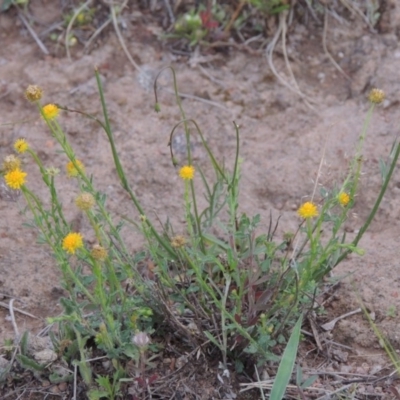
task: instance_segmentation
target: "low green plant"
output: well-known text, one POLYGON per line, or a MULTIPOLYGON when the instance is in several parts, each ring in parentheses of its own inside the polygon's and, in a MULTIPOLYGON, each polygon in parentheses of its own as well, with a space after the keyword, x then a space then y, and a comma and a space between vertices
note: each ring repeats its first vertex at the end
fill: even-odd
MULTIPOLYGON (((193 348, 209 346, 220 351, 222 367, 227 371, 232 363, 240 372, 249 358, 259 363, 280 360, 274 349, 277 344, 287 346, 279 375, 285 374, 285 382, 292 366, 297 347, 302 314, 312 307, 321 282, 349 253, 362 253, 357 244, 374 216, 385 192, 400 152, 400 146, 396 143, 389 162, 384 168, 382 188, 367 220, 353 241, 347 242, 343 226, 354 204, 361 174, 363 145, 374 106, 383 100, 383 93, 377 89, 370 93, 371 106, 346 178, 335 187, 321 189, 318 199, 313 195, 298 208, 299 227, 279 241, 276 236, 277 222, 270 218, 268 232, 259 233, 260 215, 250 217, 240 212, 239 199, 241 161, 239 126, 233 122, 237 146, 231 169, 217 159, 197 122, 187 117, 180 101, 174 70, 170 68, 173 76, 175 96, 182 119, 170 130, 171 171, 178 167, 183 191, 182 208, 186 224, 185 231, 177 234, 168 223, 159 231, 131 187, 117 151, 101 81, 96 70, 102 118, 55 104, 41 105, 41 89, 31 85, 26 92, 27 98, 36 105, 43 121, 58 144, 61 156, 65 158, 66 174, 75 182, 80 193, 74 202, 87 218, 97 243, 89 247, 85 242, 83 233, 74 231, 64 214, 58 193, 58 168, 44 165, 38 154, 25 139, 18 139, 13 146, 19 155, 28 155, 39 170, 44 184, 49 190, 49 202, 43 202, 26 184, 27 173, 22 170, 19 156, 9 155, 3 165, 5 183, 12 190, 20 190, 27 204, 26 213, 30 226, 39 232, 39 241, 48 245, 59 268, 61 282, 68 296, 60 300, 64 313, 48 320, 59 327, 52 335, 56 350, 69 363, 77 366, 83 380, 91 390, 92 398, 117 398, 122 383, 130 379, 124 372, 124 364, 131 359, 141 383, 158 380, 155 374, 149 374, 152 367, 149 355, 158 351, 160 346, 149 342, 149 338, 170 330, 187 345, 193 348), (116 222, 107 207, 106 196, 96 189, 96 177, 89 175, 83 162, 75 153, 62 128, 60 114, 65 112, 74 113, 79 117, 92 119, 103 129, 108 138, 117 176, 137 212, 137 217, 116 222), (143 234, 146 244, 144 250, 132 256, 123 238, 122 227, 128 223, 143 234), (96 373, 88 360, 93 352, 93 341, 97 350, 110 359, 114 370, 112 378, 96 373), (194 133, 198 135, 209 159, 209 169, 194 165, 190 136, 194 133), (175 133, 179 127, 184 127, 186 142, 186 160, 179 166, 171 144, 175 133), (198 192, 201 183, 208 205, 203 209, 198 208, 198 192), (139 267, 146 260, 150 260, 148 272, 142 274, 139 267), (294 326, 291 339, 286 332, 294 326)), ((154 86, 157 112, 161 109, 157 96, 158 74, 154 86)), ((282 394, 282 387, 276 391, 276 399, 282 394)))
POLYGON ((290 6, 286 0, 248 0, 248 3, 253 6, 258 10, 271 15, 280 13, 281 12, 290 8, 290 6))
MULTIPOLYGON (((290 7, 284 0, 244 0, 239 2, 236 9, 228 11, 228 7, 224 4, 220 2, 215 2, 207 8, 201 5, 197 8, 192 9, 178 16, 177 21, 174 23, 173 32, 165 35, 165 38, 175 38, 186 39, 189 43, 189 48, 193 46, 210 41, 211 37, 210 33, 214 32, 213 40, 223 39, 227 39, 232 28, 239 30, 246 22, 250 18, 260 14, 261 18, 270 15, 278 14, 290 7)), ((255 25, 256 30, 260 30, 257 23, 255 25)))
POLYGON ((7 11, 10 7, 15 6, 20 6, 27 7, 29 3, 29 0, 3 0, 0 11, 7 11))

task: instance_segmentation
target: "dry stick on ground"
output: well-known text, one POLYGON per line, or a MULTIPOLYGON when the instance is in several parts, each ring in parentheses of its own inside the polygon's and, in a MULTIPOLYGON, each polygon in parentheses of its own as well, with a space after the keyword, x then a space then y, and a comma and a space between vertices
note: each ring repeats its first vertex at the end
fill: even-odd
POLYGON ((86 52, 96 37, 112 22, 112 20, 110 16, 97 30, 93 33, 84 45, 85 50, 86 52))
POLYGON ((330 53, 327 48, 326 39, 328 28, 328 9, 329 8, 325 7, 324 12, 324 22, 323 35, 322 39, 323 49, 325 53, 329 59, 338 71, 349 80, 351 81, 351 79, 343 70, 330 53))
POLYGON ((301 92, 299 86, 295 77, 288 58, 287 50, 286 46, 287 30, 287 18, 292 15, 292 8, 290 12, 286 11, 283 11, 280 15, 280 24, 282 24, 282 49, 285 63, 290 77, 297 91, 301 92))
POLYGON ((346 0, 340 0, 340 1, 344 7, 353 12, 359 15, 367 24, 371 30, 374 30, 374 28, 370 21, 369 20, 360 9, 357 8, 357 7, 346 0))
MULTIPOLYGON (((272 40, 269 44, 266 49, 266 54, 267 60, 271 70, 275 76, 282 84, 295 93, 301 97, 305 102, 308 107, 314 111, 316 110, 310 103, 311 99, 309 99, 306 95, 296 88, 292 87, 277 71, 274 65, 273 60, 273 53, 276 45, 279 39, 283 34, 283 30, 286 36, 286 17, 288 13, 284 11, 279 14, 279 25, 277 30, 272 40)), ((287 65, 287 55, 286 48, 287 47, 283 46, 283 50, 286 63, 287 65)))
POLYGON ((357 309, 352 311, 344 314, 331 320, 331 321, 322 325, 321 324, 321 328, 325 330, 325 331, 329 331, 333 330, 334 327, 338 321, 345 318, 361 312, 362 311, 361 308, 359 308, 357 309))
POLYGON ((15 334, 16 342, 20 340, 20 336, 17 324, 15 318, 13 307, 13 303, 15 299, 11 299, 9 304, 9 308, 11 320, 15 334))
MULTIPOLYGON (((12 308, 16 311, 22 314, 30 317, 35 319, 39 319, 39 318, 27 312, 17 308, 12 308)), ((10 305, 4 302, 1 302, 0 300, 0 307, 4 307, 5 308, 10 309, 10 305)))
POLYGON ((19 9, 18 11, 18 16, 21 20, 33 38, 34 39, 41 50, 45 55, 49 55, 49 51, 48 50, 41 40, 39 38, 33 29, 25 18, 23 14, 19 9))
POLYGON ((224 33, 229 34, 231 28, 235 21, 239 16, 243 8, 246 3, 246 0, 241 0, 236 9, 232 15, 231 18, 226 26, 224 30, 224 33))
POLYGON ((168 14, 170 19, 170 23, 173 24, 174 24, 176 20, 171 6, 169 0, 164 0, 164 3, 168 14))
MULTIPOLYGON (((135 62, 130 53, 127 47, 119 28, 115 8, 115 6, 111 3, 110 8, 113 25, 119 41, 127 57, 130 62, 138 72, 146 73, 136 62, 135 62)), ((194 95, 186 94, 178 92, 178 95, 181 97, 190 99, 205 103, 221 109, 228 112, 232 115, 232 111, 220 104, 216 102, 199 97, 194 95)), ((128 0, 125 0, 121 7, 121 11, 126 5, 128 0)), ((164 88, 166 92, 174 94, 175 92, 171 90, 164 88)))
MULTIPOLYGON (((116 5, 112 2, 111 1, 110 8, 111 16, 114 28, 117 35, 118 39, 125 54, 130 62, 138 72, 143 72, 143 71, 139 65, 135 62, 126 46, 125 42, 122 35, 118 25, 118 22, 116 12, 116 5)), ((125 0, 120 7, 120 13, 126 7, 128 0, 125 0)))

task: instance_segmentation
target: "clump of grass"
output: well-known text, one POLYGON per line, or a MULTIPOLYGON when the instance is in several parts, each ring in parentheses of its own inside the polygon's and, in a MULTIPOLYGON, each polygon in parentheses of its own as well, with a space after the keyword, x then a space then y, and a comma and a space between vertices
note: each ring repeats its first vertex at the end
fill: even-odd
MULTIPOLYGON (((169 68, 173 75, 176 101, 182 117, 170 132, 171 170, 180 175, 183 192, 183 212, 186 223, 186 230, 177 236, 167 224, 159 231, 132 189, 117 152, 102 86, 96 70, 103 119, 75 110, 84 118, 90 118, 101 126, 108 138, 118 178, 140 217, 131 223, 142 233, 146 243, 145 249, 132 256, 120 231, 126 221, 115 222, 106 205, 106 196, 96 189, 96 177, 90 175, 83 161, 77 157, 62 128, 62 113, 75 111, 53 104, 41 105, 41 89, 31 85, 26 92, 27 98, 34 104, 61 150, 66 173, 80 190, 74 204, 85 214, 97 241, 92 247, 87 244, 83 233, 74 231, 64 214, 58 193, 57 168, 45 166, 35 150, 25 139, 16 140, 14 147, 18 154, 28 154, 39 169, 44 184, 49 190, 49 207, 29 188, 29 174, 21 169, 18 155, 6 158, 3 166, 5 183, 13 190, 20 190, 26 202, 30 224, 39 231, 41 241, 50 247, 60 271, 60 279, 68 296, 62 299, 63 314, 48 320, 59 328, 53 331, 52 338, 59 355, 68 363, 77 367, 93 398, 117 398, 122 384, 135 381, 140 394, 146 392, 157 379, 149 359, 161 348, 151 341, 151 337, 161 337, 165 331, 173 332, 174 337, 186 347, 220 352, 219 360, 226 376, 233 365, 240 373, 249 359, 257 363, 279 360, 275 345, 286 345, 289 339, 287 332, 296 325, 296 333, 291 337, 279 378, 288 381, 297 347, 302 314, 312 308, 322 280, 350 253, 363 253, 357 246, 375 214, 385 192, 400 152, 400 146, 396 143, 389 163, 386 167, 381 191, 367 220, 353 241, 347 241, 343 226, 355 202, 362 166, 362 151, 368 125, 375 105, 383 100, 383 93, 375 90, 370 95, 371 106, 346 178, 335 187, 321 189, 319 196, 314 195, 298 207, 298 229, 279 240, 276 236, 277 222, 270 219, 268 232, 259 233, 260 215, 248 216, 240 212, 239 202, 240 176, 240 134, 238 125, 233 123, 237 145, 231 171, 218 161, 196 121, 187 117, 180 101, 174 70, 169 68), (212 176, 194 163, 191 151, 191 134, 198 134, 207 153, 212 176), (94 366, 88 360, 91 353, 88 342, 94 342, 96 353, 111 359, 112 372, 107 375, 95 374, 94 366), (186 142, 186 161, 181 165, 176 161, 171 144, 176 128, 184 127, 186 142), (207 205, 203 210, 198 207, 198 187, 194 181, 203 185, 207 205), (144 275, 138 266, 144 259, 151 260, 152 268, 144 275), (134 378, 126 373, 126 363, 133 363, 135 369, 134 378)), ((157 111, 162 110, 157 98, 157 75, 154 87, 157 111)), ((283 390, 277 387, 273 394, 278 398, 283 390)))

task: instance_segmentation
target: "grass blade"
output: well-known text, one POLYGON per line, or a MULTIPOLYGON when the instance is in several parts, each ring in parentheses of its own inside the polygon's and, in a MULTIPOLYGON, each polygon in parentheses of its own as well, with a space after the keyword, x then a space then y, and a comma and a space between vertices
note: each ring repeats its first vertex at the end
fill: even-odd
POLYGON ((297 353, 300 335, 300 331, 302 323, 302 314, 296 324, 291 335, 284 352, 281 360, 275 380, 272 388, 270 396, 270 400, 281 400, 284 395, 292 373, 297 353))

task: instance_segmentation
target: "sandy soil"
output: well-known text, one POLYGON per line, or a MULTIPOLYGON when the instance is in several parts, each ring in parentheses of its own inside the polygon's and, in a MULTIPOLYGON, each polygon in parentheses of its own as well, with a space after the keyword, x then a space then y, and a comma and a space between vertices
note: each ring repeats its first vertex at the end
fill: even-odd
MULTIPOLYGON (((156 213, 163 222, 168 216, 178 231, 183 228, 181 191, 176 172, 171 164, 167 145, 170 129, 180 119, 172 95, 165 90, 160 94, 161 113, 156 115, 150 78, 163 66, 172 65, 176 68, 180 92, 212 100, 220 107, 184 98, 183 102, 188 116, 197 120, 217 154, 229 161, 235 149, 233 119, 241 126, 242 185, 240 210, 250 215, 261 213, 264 228, 268 225, 270 211, 275 219, 281 216, 278 235, 296 228, 298 221, 295 212, 300 202, 312 194, 319 164, 325 146, 325 158, 319 184, 331 187, 344 176, 368 107, 366 93, 374 86, 387 92, 387 100, 375 113, 365 145, 364 175, 353 217, 347 227, 350 237, 361 225, 372 205, 380 184, 379 159, 387 157, 398 132, 400 89, 398 27, 400 7, 392 2, 393 9, 381 19, 380 33, 372 33, 356 18, 342 25, 331 22, 328 34, 328 48, 351 80, 342 76, 323 52, 321 38, 323 28, 298 26, 291 32, 289 44, 291 64, 302 90, 315 101, 315 110, 311 109, 296 95, 280 84, 271 72, 264 54, 254 55, 231 50, 227 54, 217 53, 205 59, 194 57, 188 62, 163 48, 154 35, 160 28, 150 23, 142 23, 133 10, 124 33, 129 50, 142 70, 137 70, 128 62, 114 33, 110 31, 89 55, 77 46, 72 49, 72 59, 54 55, 44 56, 12 13, 0 15, 0 145, 0 159, 11 153, 14 140, 25 136, 46 164, 64 170, 65 159, 57 153, 57 147, 34 109, 24 99, 23 93, 28 84, 38 84, 45 90, 45 100, 94 113, 100 110, 93 72, 94 66, 98 66, 104 80, 105 92, 119 150, 132 185, 148 211, 156 213)), ((367 251, 363 257, 352 256, 334 271, 336 276, 349 275, 339 286, 329 306, 327 320, 358 308, 357 294, 375 314, 375 320, 396 349, 400 348, 399 320, 397 312, 400 308, 399 238, 400 228, 400 176, 397 170, 377 218, 360 244, 367 251)), ((37 333, 45 324, 44 318, 61 312, 57 299, 63 294, 58 279, 59 273, 47 248, 36 244, 36 232, 22 225, 25 221, 23 200, 10 201, 3 189, 0 201, 0 305, 0 342, 14 335, 5 304, 12 298, 18 299, 14 306, 40 317, 36 320, 17 313, 19 330, 30 329, 37 333)), ((117 181, 106 137, 95 125, 74 114, 64 114, 59 118, 77 153, 98 186, 107 194, 109 205, 116 217, 124 215, 138 218, 117 181)), ((345 360, 327 359, 328 367, 350 372, 362 369, 366 372, 387 365, 377 339, 363 316, 359 314, 338 322, 332 332, 333 340, 351 348, 345 360)), ((57 178, 67 217, 84 232, 88 225, 74 207, 73 201, 77 188, 63 173, 57 178)), ((29 171, 28 186, 46 200, 46 192, 37 172, 27 158, 26 167, 29 171)), ((41 2, 32 1, 32 11, 46 22, 57 20, 57 9, 41 14, 41 2)), ((141 247, 141 239, 133 232, 126 230, 125 235, 133 253, 141 247)), ((206 156, 199 145, 195 145, 196 163, 206 165, 206 156)), ((284 61, 278 52, 274 59, 278 70, 285 74, 284 61)), ((166 72, 160 82, 171 87, 171 78, 166 72)), ((179 154, 183 137, 173 143, 179 154)))

